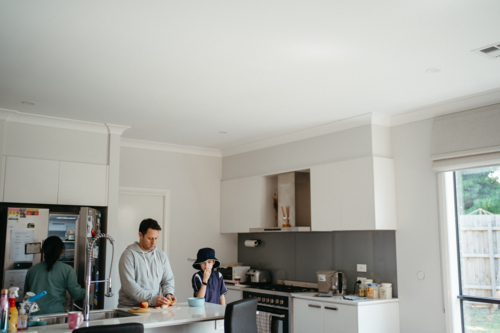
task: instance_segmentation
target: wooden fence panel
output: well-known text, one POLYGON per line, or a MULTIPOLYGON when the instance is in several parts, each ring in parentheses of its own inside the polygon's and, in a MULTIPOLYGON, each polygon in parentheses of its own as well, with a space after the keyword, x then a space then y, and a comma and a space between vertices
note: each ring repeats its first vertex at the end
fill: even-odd
POLYGON ((475 296, 490 297, 500 297, 500 285, 499 286, 500 278, 500 215, 462 215, 458 217, 459 225, 459 232, 460 244, 462 284, 463 294, 475 296))

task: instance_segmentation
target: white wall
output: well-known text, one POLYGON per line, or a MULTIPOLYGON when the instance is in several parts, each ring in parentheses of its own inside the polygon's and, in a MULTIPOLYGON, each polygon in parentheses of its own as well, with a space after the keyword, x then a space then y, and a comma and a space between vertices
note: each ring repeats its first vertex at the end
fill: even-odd
POLYGON ((392 128, 392 149, 396 170, 396 184, 398 224, 396 234, 398 284, 398 292, 400 300, 400 320, 402 333, 432 332, 445 332, 445 319, 443 311, 440 260, 438 217, 437 181, 436 174, 431 168, 430 151, 433 119, 406 124, 392 128), (419 270, 425 272, 425 279, 420 280, 416 277, 419 270))
POLYGON ((366 125, 355 128, 320 136, 245 153, 224 157, 222 175, 224 180, 246 177, 256 175, 269 174, 291 170, 298 170, 302 168, 307 168, 311 166, 345 160, 353 159, 372 155, 372 125, 366 125))
MULTIPOLYGON (((122 147, 120 161, 120 186, 131 187, 162 188, 171 190, 170 243, 170 250, 169 257, 175 277, 176 289, 176 296, 182 301, 192 296, 191 277, 195 272, 187 258, 196 258, 197 250, 204 247, 211 247, 215 249, 217 258, 224 263, 236 261, 237 257, 237 235, 223 235, 219 234, 220 205, 221 158, 124 147, 122 147)), ((137 232, 125 230, 121 232, 137 232)), ((112 231, 118 236, 117 231, 112 231)))

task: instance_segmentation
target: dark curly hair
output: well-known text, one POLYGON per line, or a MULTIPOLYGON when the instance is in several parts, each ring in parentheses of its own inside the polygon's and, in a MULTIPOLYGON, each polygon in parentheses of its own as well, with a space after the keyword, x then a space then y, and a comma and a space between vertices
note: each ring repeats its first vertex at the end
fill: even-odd
POLYGON ((65 247, 64 243, 59 237, 55 236, 49 236, 43 243, 42 249, 44 256, 44 260, 47 264, 47 271, 51 271, 54 265, 59 259, 61 254, 65 247))

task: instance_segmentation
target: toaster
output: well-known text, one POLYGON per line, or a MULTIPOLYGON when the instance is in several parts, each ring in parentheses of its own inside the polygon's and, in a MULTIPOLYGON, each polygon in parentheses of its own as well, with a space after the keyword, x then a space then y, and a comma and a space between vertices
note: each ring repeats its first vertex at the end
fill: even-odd
POLYGON ((248 278, 249 278, 251 283, 270 283, 271 281, 269 272, 264 270, 254 269, 250 269, 246 274, 248 278))

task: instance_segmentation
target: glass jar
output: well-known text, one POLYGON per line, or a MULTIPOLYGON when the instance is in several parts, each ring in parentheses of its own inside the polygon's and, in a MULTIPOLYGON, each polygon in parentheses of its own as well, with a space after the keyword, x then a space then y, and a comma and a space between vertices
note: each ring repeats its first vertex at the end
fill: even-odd
POLYGON ((367 285, 367 298, 375 299, 379 298, 379 285, 376 283, 370 283, 368 284, 367 285))
POLYGON ((367 297, 367 284, 372 283, 373 283, 373 280, 371 279, 365 279, 365 280, 360 287, 361 289, 362 287, 363 291, 364 297, 367 297))
POLYGON ((382 283, 379 289, 379 294, 381 299, 392 299, 392 284, 390 283, 382 283))

